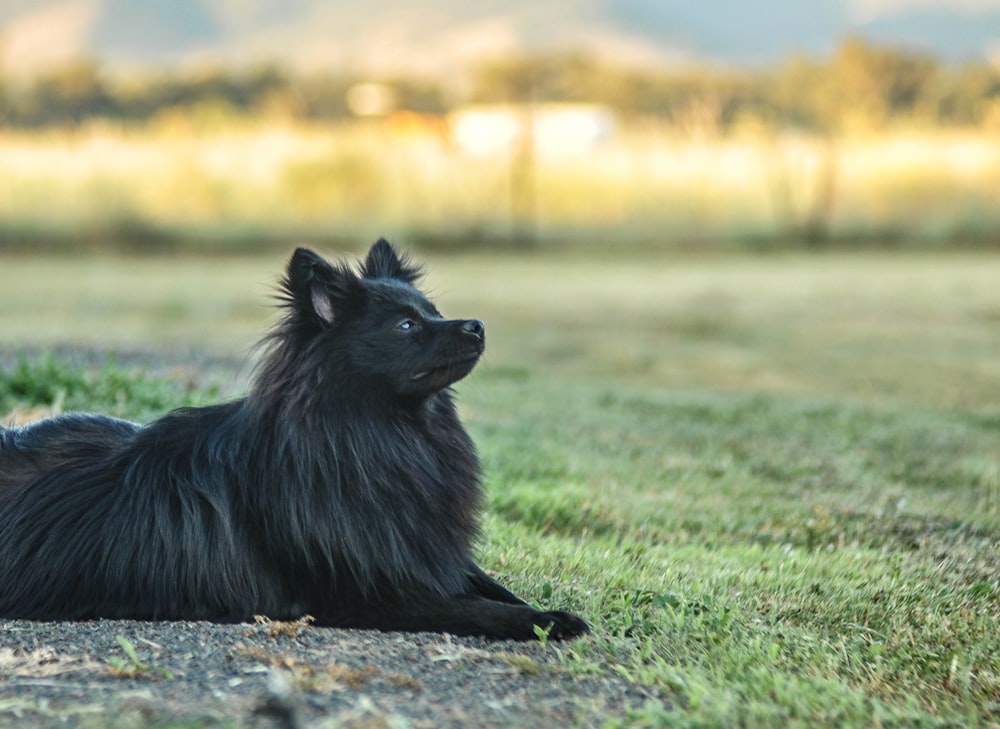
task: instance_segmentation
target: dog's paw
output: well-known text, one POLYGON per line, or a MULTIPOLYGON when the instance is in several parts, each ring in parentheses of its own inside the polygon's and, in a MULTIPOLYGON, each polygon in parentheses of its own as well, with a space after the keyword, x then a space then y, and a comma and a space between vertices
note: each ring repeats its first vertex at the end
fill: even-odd
POLYGON ((548 630, 548 640, 567 640, 588 633, 590 629, 586 621, 576 615, 563 611, 550 611, 539 614, 540 627, 548 630))

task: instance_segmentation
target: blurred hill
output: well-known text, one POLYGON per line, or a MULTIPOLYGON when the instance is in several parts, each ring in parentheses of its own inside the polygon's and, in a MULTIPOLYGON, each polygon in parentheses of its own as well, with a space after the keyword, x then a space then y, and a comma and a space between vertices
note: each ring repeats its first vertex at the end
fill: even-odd
POLYGON ((796 50, 818 55, 829 52, 844 35, 859 35, 878 42, 912 46, 948 60, 980 59, 1000 51, 1000 0, 759 0, 755 2, 668 0, 488 0, 472 3, 461 0, 65 0, 0 0, 0 61, 8 73, 29 72, 85 55, 114 66, 188 65, 208 62, 234 64, 275 60, 301 70, 332 68, 371 71, 441 72, 485 56, 579 48, 623 62, 644 64, 694 61, 726 64, 769 63, 796 50))

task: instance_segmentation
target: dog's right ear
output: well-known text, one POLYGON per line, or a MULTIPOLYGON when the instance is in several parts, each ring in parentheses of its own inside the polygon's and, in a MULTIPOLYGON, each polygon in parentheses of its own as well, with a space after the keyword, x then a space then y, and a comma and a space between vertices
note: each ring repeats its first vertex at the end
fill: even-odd
POLYGON ((282 297, 304 321, 312 321, 325 326, 331 325, 338 316, 339 302, 345 299, 351 286, 357 284, 357 278, 348 268, 333 266, 318 254, 306 248, 297 248, 288 264, 285 278, 282 282, 282 297))

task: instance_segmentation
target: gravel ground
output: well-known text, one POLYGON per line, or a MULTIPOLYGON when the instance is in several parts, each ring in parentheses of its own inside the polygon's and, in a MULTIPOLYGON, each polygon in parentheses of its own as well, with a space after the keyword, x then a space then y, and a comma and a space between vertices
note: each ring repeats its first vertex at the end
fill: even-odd
POLYGON ((81 623, 43 623, 0 621, 0 726, 17 728, 61 726, 126 727, 193 722, 195 726, 296 727, 534 727, 599 726, 606 720, 644 702, 646 693, 610 672, 580 677, 560 668, 558 652, 550 645, 488 642, 434 634, 403 634, 335 630, 288 623, 225 625, 195 622, 98 621, 81 623), (129 659, 119 640, 123 637, 134 649, 138 664, 129 659))
MULTIPOLYGON (((304 624, 265 624, 224 625, 196 622, 95 621, 80 623, 45 623, 0 620, 0 727, 106 727, 126 729, 153 725, 271 727, 293 729, 319 727, 409 727, 435 729, 455 727, 595 727, 650 698, 644 689, 628 683, 607 665, 583 675, 560 664, 559 646, 534 643, 492 642, 433 634, 399 634, 317 628, 304 624), (120 641, 133 648, 138 662, 129 658, 120 641)), ((187 379, 200 386, 215 384, 223 397, 243 391, 250 368, 246 359, 207 356, 201 352, 115 352, 117 365, 142 367, 151 373, 187 379)), ((58 358, 98 367, 107 360, 107 351, 76 348, 54 351, 58 358)), ((15 352, 0 350, 0 368, 16 363, 15 352)))

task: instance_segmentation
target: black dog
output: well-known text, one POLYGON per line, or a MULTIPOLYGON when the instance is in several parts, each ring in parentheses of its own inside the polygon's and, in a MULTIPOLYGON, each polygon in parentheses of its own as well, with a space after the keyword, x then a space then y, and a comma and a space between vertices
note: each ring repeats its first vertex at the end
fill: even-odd
POLYGON ((0 617, 44 620, 110 618, 245 621, 257 613, 284 620, 311 614, 320 625, 387 630, 434 631, 512 639, 533 639, 537 627, 562 640, 588 631, 585 621, 566 612, 538 612, 486 575, 471 559, 481 503, 480 470, 475 448, 457 416, 449 386, 470 373, 485 348, 484 324, 476 320, 446 320, 414 286, 421 272, 382 239, 371 248, 359 273, 300 248, 292 257, 281 289, 285 316, 272 335, 248 396, 228 404, 179 410, 145 426, 96 415, 67 414, 18 429, 0 429, 0 617))

